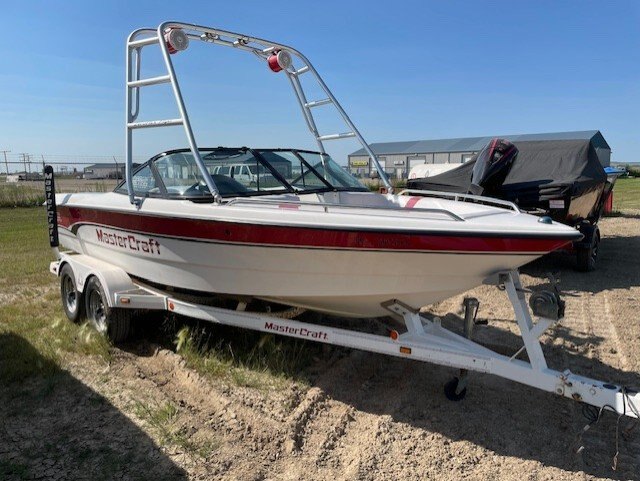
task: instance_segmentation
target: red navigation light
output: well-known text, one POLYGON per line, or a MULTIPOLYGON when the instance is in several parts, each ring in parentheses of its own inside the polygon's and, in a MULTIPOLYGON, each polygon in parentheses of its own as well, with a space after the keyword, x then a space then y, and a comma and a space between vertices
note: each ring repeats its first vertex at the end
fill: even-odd
POLYGON ((167 47, 170 54, 174 54, 187 48, 189 44, 189 40, 187 36, 183 30, 174 28, 166 28, 164 35, 164 39, 167 47))
POLYGON ((292 62, 291 55, 287 51, 281 50, 274 53, 268 57, 268 64, 270 68, 273 72, 278 72, 289 67, 292 62))

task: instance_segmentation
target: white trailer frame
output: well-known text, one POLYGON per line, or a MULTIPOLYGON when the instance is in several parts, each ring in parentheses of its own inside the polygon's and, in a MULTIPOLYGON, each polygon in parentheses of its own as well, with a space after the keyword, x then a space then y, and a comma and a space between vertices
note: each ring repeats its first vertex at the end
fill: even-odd
POLYGON ((466 315, 464 337, 443 327, 438 316, 431 319, 396 300, 390 300, 383 305, 391 314, 404 322, 406 332, 391 331, 389 336, 385 336, 297 321, 262 313, 245 311, 246 303, 239 302, 236 310, 202 305, 178 299, 169 293, 152 288, 135 281, 123 269, 86 255, 55 252, 59 259, 50 264, 50 272, 59 276, 64 265, 69 264, 74 274, 78 291, 82 293, 89 278, 95 276, 102 285, 109 308, 158 310, 164 311, 210 322, 275 334, 447 366, 461 369, 460 380, 455 382, 453 395, 465 396, 467 370, 492 374, 603 409, 608 409, 622 415, 639 418, 640 394, 625 387, 595 380, 571 373, 568 369, 561 372, 548 368, 539 339, 546 330, 559 321, 543 318, 534 323, 517 270, 499 273, 491 282, 505 289, 513 308, 524 346, 510 357, 495 352, 472 340, 473 318, 466 315), (530 362, 515 359, 525 349, 530 362))

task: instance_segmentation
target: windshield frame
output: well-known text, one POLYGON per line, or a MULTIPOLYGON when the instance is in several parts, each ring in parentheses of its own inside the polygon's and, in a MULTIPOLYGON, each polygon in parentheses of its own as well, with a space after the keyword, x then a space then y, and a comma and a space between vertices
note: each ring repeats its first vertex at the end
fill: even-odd
MULTIPOLYGON (((255 197, 268 195, 289 194, 301 194, 350 191, 357 192, 370 192, 366 186, 358 187, 346 187, 334 186, 309 163, 300 153, 317 155, 322 158, 331 156, 323 152, 302 149, 286 148, 260 148, 238 147, 224 147, 220 146, 213 148, 197 148, 203 158, 216 151, 241 152, 248 152, 276 179, 282 184, 283 189, 263 191, 238 192, 221 196, 226 200, 236 198, 255 197), (303 175, 311 173, 325 184, 325 187, 310 188, 302 190, 291 185, 274 166, 261 155, 262 152, 290 152, 304 165, 307 170, 303 175)), ((191 196, 168 194, 163 181, 155 165, 157 160, 169 155, 181 153, 193 153, 188 147, 161 152, 140 165, 132 173, 132 177, 146 167, 149 166, 156 180, 159 184, 159 193, 137 193, 136 195, 153 198, 164 198, 174 200, 187 200, 205 203, 214 201, 214 195, 207 195, 191 196)), ((122 180, 114 189, 115 193, 127 194, 126 180, 122 180)))

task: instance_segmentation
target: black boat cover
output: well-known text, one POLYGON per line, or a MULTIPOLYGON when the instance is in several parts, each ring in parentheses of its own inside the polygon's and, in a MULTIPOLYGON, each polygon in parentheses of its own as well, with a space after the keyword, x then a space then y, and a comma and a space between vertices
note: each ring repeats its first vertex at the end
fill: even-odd
MULTIPOLYGON (((589 206, 581 205, 580 212, 567 212, 570 205, 566 205, 565 216, 587 218, 592 215, 607 180, 606 175, 593 146, 589 140, 557 140, 555 141, 519 141, 514 143, 519 152, 501 186, 494 192, 484 194, 514 202, 523 209, 532 209, 549 210, 550 206, 549 201, 555 199, 565 199, 567 204, 576 199, 595 199, 589 206)), ((435 176, 408 181, 408 188, 463 193, 469 192, 476 157, 457 168, 435 176)))

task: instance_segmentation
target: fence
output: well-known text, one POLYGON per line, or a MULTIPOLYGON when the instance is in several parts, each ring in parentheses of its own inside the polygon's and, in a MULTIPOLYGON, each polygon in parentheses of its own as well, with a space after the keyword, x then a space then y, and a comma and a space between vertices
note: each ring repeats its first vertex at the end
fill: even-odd
MULTIPOLYGON (((37 155, 22 153, 18 154, 0 151, 5 155, 0 155, 0 175, 8 175, 6 176, 25 174, 20 180, 37 180, 37 174, 42 174, 45 165, 52 165, 59 176, 83 176, 87 167, 94 166, 99 169, 112 172, 111 176, 107 175, 103 177, 99 175, 91 178, 103 178, 116 177, 114 173, 123 171, 125 162, 123 156, 97 156, 75 155, 47 155, 41 154, 37 155)), ((134 156, 134 162, 140 163, 148 159, 141 156, 134 156)))

